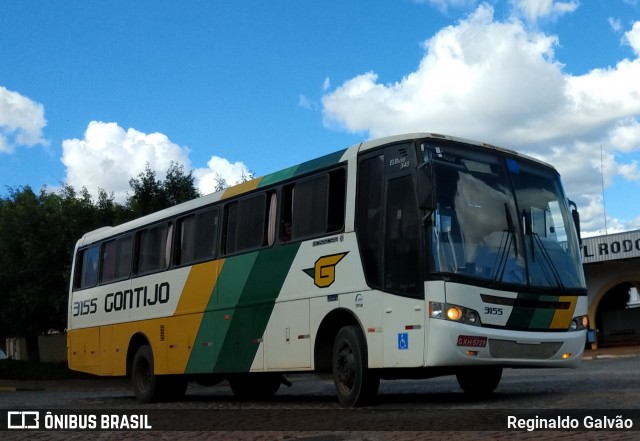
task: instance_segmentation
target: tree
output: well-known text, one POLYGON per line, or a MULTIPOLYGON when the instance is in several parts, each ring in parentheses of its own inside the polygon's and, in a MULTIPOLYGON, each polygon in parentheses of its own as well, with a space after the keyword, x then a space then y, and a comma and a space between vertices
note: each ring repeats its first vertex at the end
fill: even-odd
POLYGON ((37 336, 52 330, 63 331, 66 325, 67 299, 73 244, 85 232, 96 227, 98 219, 89 194, 85 190, 79 198, 72 187, 64 187, 59 193, 50 193, 44 188, 36 195, 29 186, 19 189, 10 189, 9 197, 0 205, 0 301, 3 306, 0 310, 0 337, 25 336, 30 358, 38 359, 37 336))
POLYGON ((29 186, 17 189, 9 189, 9 197, 0 201, 0 305, 0 338, 25 336, 30 359, 38 360, 37 336, 52 330, 62 331, 66 328, 68 292, 73 253, 75 242, 86 232, 105 225, 110 225, 115 219, 124 219, 124 208, 113 201, 113 197, 101 192, 97 206, 88 191, 84 187, 78 194, 72 186, 66 186, 57 192, 49 192, 44 187, 37 195, 29 186))
POLYGON ((221 191, 229 187, 228 186, 227 181, 218 173, 216 173, 214 179, 215 183, 214 188, 214 192, 216 192, 221 191))
POLYGON ((139 217, 159 210, 168 206, 168 202, 165 197, 161 182, 156 177, 155 171, 151 169, 149 163, 147 163, 144 171, 139 174, 137 178, 132 178, 128 181, 133 192, 133 196, 128 197, 127 204, 134 217, 139 217))
POLYGON ((113 195, 101 189, 96 203, 86 188, 79 191, 68 185, 56 192, 50 192, 44 187, 37 195, 29 186, 8 189, 9 196, 0 200, 0 341, 8 337, 26 337, 30 360, 38 360, 37 336, 52 330, 61 331, 66 329, 68 294, 74 247, 77 240, 84 234, 99 227, 118 224, 125 221, 199 196, 191 173, 185 174, 183 167, 172 163, 163 182, 158 180, 148 164, 144 172, 129 181, 133 191, 126 208, 115 202, 113 195))
POLYGON ((164 181, 157 179, 155 171, 150 166, 147 162, 144 172, 140 173, 137 178, 130 179, 129 183, 134 194, 128 198, 127 204, 133 216, 138 217, 196 198, 200 195, 194 184, 194 178, 192 172, 185 174, 183 166, 173 162, 171 162, 170 166, 166 173, 166 177, 164 181))
POLYGON ((181 165, 172 161, 168 170, 167 171, 165 180, 162 186, 168 204, 171 206, 199 197, 201 195, 195 186, 195 181, 192 170, 187 174, 185 174, 183 165, 181 165))

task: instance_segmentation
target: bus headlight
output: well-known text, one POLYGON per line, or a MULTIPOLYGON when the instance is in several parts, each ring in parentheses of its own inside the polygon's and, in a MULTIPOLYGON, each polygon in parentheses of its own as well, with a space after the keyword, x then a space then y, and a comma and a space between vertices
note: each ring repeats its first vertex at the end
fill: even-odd
POLYGON ((589 325, 589 321, 588 316, 584 315, 586 316, 580 316, 573 318, 573 319, 570 324, 569 331, 579 331, 584 329, 588 329, 589 325))
POLYGON ((474 309, 467 308, 452 304, 437 302, 430 302, 429 306, 430 318, 446 320, 477 326, 481 326, 479 314, 474 309))

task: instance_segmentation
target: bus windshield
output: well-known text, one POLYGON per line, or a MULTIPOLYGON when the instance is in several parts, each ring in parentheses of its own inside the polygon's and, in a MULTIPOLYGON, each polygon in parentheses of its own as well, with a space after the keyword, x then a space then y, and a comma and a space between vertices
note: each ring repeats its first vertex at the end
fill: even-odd
POLYGON ((520 285, 542 288, 585 288, 584 277, 580 269, 579 246, 567 203, 557 173, 549 167, 529 161, 488 154, 447 144, 428 146, 427 154, 433 164, 436 204, 432 215, 430 273, 444 273, 496 283, 520 285))

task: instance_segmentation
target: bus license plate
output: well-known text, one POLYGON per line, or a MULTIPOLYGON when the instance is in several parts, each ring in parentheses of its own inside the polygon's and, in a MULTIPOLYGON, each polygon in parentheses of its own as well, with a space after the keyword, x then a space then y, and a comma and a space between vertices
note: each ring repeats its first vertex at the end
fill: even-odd
POLYGON ((458 335, 457 346, 476 347, 486 347, 487 341, 487 337, 479 336, 472 336, 458 335))

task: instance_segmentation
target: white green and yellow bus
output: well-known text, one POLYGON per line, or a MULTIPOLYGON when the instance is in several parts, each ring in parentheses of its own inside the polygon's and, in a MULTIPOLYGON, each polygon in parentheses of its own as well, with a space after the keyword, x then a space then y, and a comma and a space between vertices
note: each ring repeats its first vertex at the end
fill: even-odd
POLYGON ((552 166, 503 148, 438 134, 420 133, 367 141, 326 156, 149 215, 115 227, 106 227, 86 234, 76 243, 68 310, 68 360, 70 369, 108 376, 131 376, 134 393, 140 402, 179 398, 185 393, 189 379, 211 384, 225 378, 239 397, 265 397, 276 393, 288 373, 315 372, 332 374, 338 399, 345 406, 361 405, 376 394, 381 379, 422 378, 454 374, 465 393, 489 394, 498 386, 503 368, 576 367, 581 361, 587 325, 587 294, 579 250, 577 211, 564 195, 559 175, 552 166))

